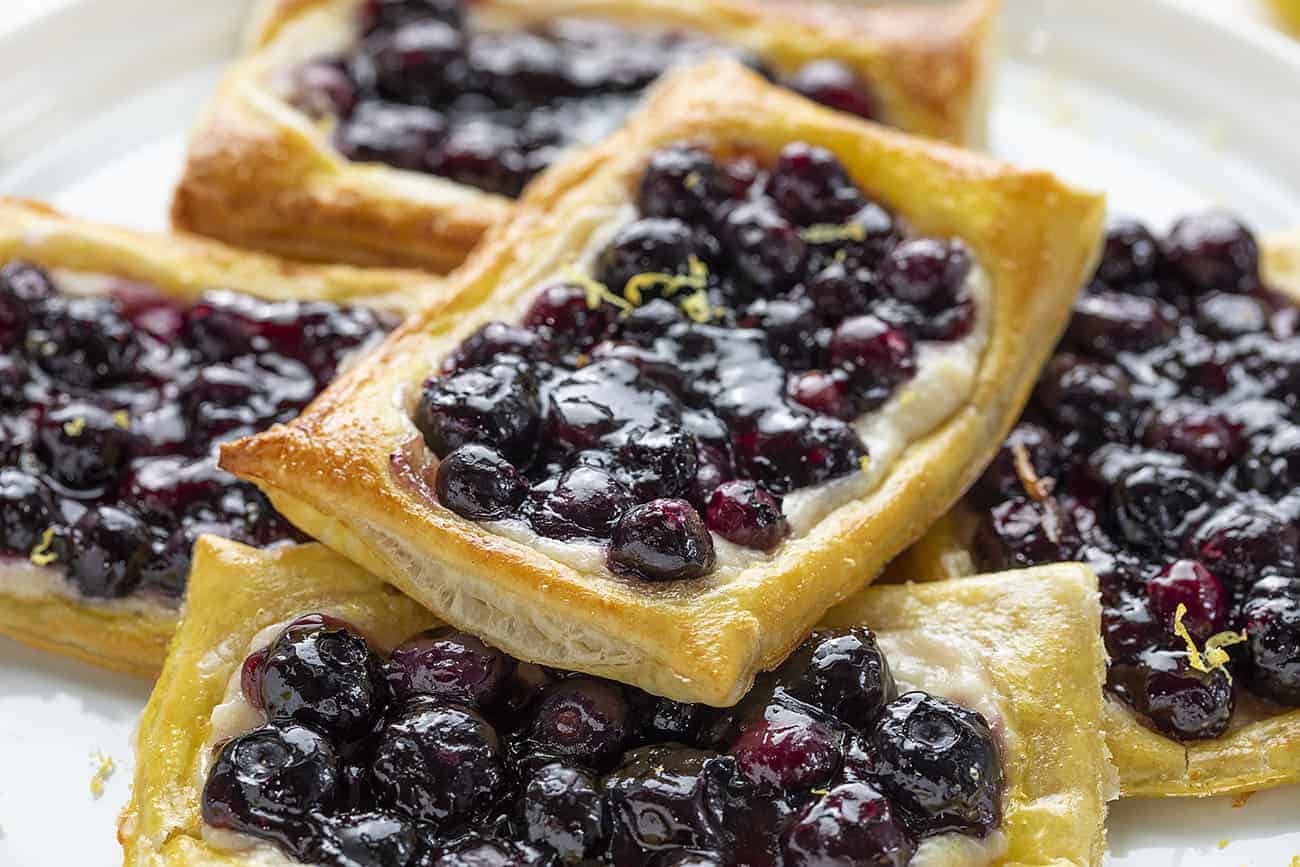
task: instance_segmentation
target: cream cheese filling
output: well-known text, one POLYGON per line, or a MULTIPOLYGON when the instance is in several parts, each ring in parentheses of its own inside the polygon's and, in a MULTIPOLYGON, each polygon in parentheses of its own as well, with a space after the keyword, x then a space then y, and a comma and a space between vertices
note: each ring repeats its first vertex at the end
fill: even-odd
MULTIPOLYGON (((978 646, 958 636, 945 635, 941 638, 915 630, 877 633, 880 646, 887 659, 901 693, 919 689, 981 713, 993 731, 1004 756, 1016 748, 1016 736, 1003 709, 1009 700, 995 685, 978 646)), ((269 645, 291 621, 287 620, 259 631, 244 649, 228 679, 223 701, 211 711, 209 732, 196 765, 196 790, 201 792, 220 744, 263 724, 266 718, 243 697, 241 682, 242 662, 248 655, 269 645)), ((922 840, 909 867, 983 867, 999 860, 1008 849, 1008 839, 1000 828, 981 838, 949 832, 922 840)), ((219 850, 239 852, 249 867, 292 867, 299 864, 273 845, 241 833, 201 825, 202 840, 219 850)), ((217 667, 229 660, 233 649, 223 646, 210 651, 199 665, 217 667)))

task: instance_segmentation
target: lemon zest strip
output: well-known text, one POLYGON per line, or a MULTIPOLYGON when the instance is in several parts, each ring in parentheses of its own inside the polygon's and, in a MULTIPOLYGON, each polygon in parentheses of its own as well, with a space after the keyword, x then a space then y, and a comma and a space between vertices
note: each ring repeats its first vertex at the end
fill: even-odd
POLYGON ((800 231, 801 238, 808 243, 817 244, 824 244, 842 241, 863 241, 866 237, 865 227, 857 223, 846 224, 815 224, 800 231))
POLYGON ((1192 668, 1205 673, 1209 673, 1218 668, 1223 670, 1230 684, 1233 677, 1226 667, 1231 658, 1224 647, 1241 643, 1249 640, 1246 632, 1223 631, 1212 636, 1206 640, 1204 654, 1198 648, 1193 638, 1182 621, 1188 610, 1184 603, 1179 603, 1175 611, 1174 626, 1174 633, 1184 640, 1187 646, 1188 660, 1192 668))
POLYGON ((79 416, 68 421, 63 424, 63 429, 68 436, 73 437, 79 437, 84 431, 86 427, 86 418, 79 416))
POLYGON ((38 566, 47 566, 57 560, 57 554, 50 550, 54 537, 55 529, 52 525, 44 530, 40 541, 32 550, 29 555, 30 562, 38 566))
POLYGON ((129 413, 124 409, 119 409, 113 413, 112 417, 115 424, 120 428, 124 430, 130 430, 131 426, 131 421, 129 413))
POLYGON ((611 292, 605 284, 582 272, 575 266, 570 265, 566 270, 564 275, 565 279, 573 283, 585 291, 588 309, 597 309, 603 303, 609 303, 626 312, 631 310, 633 305, 611 292))

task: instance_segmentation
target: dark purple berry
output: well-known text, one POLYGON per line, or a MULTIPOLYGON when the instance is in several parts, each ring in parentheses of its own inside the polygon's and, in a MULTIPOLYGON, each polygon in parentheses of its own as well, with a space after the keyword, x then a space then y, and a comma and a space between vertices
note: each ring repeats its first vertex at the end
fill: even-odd
POLYGON ((1076 300, 1066 336, 1068 343, 1079 351, 1095 356, 1110 358, 1121 352, 1137 352, 1164 344, 1175 335, 1178 325, 1178 313, 1172 306, 1160 300, 1119 292, 1102 291, 1082 295, 1076 300))
POLYGON ((535 531, 546 537, 566 540, 586 538, 593 539, 609 539, 621 515, 636 503, 628 489, 606 470, 587 466, 577 466, 560 476, 552 489, 546 492, 528 512, 528 520, 535 531))
POLYGON ((1003 773, 999 748, 983 716, 944 699, 913 691, 890 703, 871 734, 872 762, 880 786, 891 798, 908 828, 918 836, 949 831, 981 835, 998 825, 1002 813, 1003 773))
POLYGON ((789 525, 782 511, 781 501, 756 482, 740 480, 724 483, 714 491, 708 502, 706 521, 708 528, 729 541, 741 546, 767 552, 774 550, 790 532, 789 525))
POLYGON ((715 553, 711 536, 699 513, 685 500, 661 499, 633 508, 624 514, 615 528, 608 557, 610 567, 613 571, 650 581, 672 581, 698 578, 712 571, 715 563, 715 553))
POLYGON ((14 467, 0 468, 0 547, 12 554, 26 557, 38 543, 56 515, 55 502, 48 488, 36 477, 14 467))
POLYGON ((1205 672, 1192 667, 1185 651, 1151 649, 1141 654, 1136 662, 1111 664, 1107 682, 1157 729, 1170 737, 1185 741, 1219 737, 1226 731, 1235 706, 1234 692, 1227 672, 1218 668, 1205 672))
POLYGON ((346 158, 353 161, 382 163, 403 169, 418 170, 423 169, 430 154, 445 137, 447 129, 446 120, 439 112, 419 106, 375 101, 362 101, 346 121, 340 124, 335 133, 335 145, 346 158))
POLYGON ((1196 294, 1218 291, 1242 291, 1251 289, 1259 284, 1259 251, 1257 242, 1248 228, 1235 218, 1220 211, 1182 218, 1174 224, 1166 239, 1164 247, 1165 256, 1174 269, 1196 294))
POLYGON ((605 814, 603 796, 590 774, 576 767, 553 762, 535 772, 524 788, 521 800, 525 834, 530 842, 553 850, 564 862, 571 863, 597 854, 605 839, 605 814))
POLYGON ((871 784, 863 782, 842 783, 823 794, 803 811, 782 835, 783 862, 790 867, 902 867, 909 864, 917 848, 908 832, 896 817, 889 800, 871 784))
POLYGON ((405 701, 378 733, 370 768, 375 798, 381 803, 415 819, 434 822, 446 822, 465 818, 492 801, 503 783, 497 733, 478 713, 462 705, 443 703, 428 697, 416 696, 405 701))
POLYGON ((404 642, 393 650, 388 668, 388 679, 398 696, 422 694, 483 709, 495 706, 505 695, 516 664, 511 658, 472 635, 442 627, 421 634, 404 642))
POLYGON ((1264 578, 1249 591, 1242 609, 1242 620, 1249 644, 1248 680, 1252 690, 1265 697, 1290 707, 1300 706, 1300 580, 1281 575, 1264 578))
POLYGON ((570 284, 561 284, 548 287, 539 292, 524 317, 523 326, 545 335, 553 345, 567 351, 586 351, 599 341, 612 324, 616 310, 610 305, 598 301, 593 305, 584 289, 570 284))
POLYGON ((353 742, 370 733, 384 710, 388 695, 381 661, 362 636, 338 621, 309 614, 288 625, 267 651, 260 679, 261 703, 271 721, 290 721, 309 726, 330 736, 339 742, 353 742))
POLYGON ((680 220, 659 218, 646 218, 626 225, 619 231, 599 256, 595 266, 596 278, 617 295, 623 295, 630 280, 642 274, 684 275, 689 273, 690 260, 693 256, 706 266, 718 257, 715 241, 680 220))
POLYGON ((646 217, 673 218, 697 224, 706 221, 725 202, 731 197, 731 185, 719 169, 712 156, 705 151, 685 145, 678 145, 659 150, 652 157, 642 177, 638 198, 639 211, 646 217))
POLYGON ((1293 522, 1287 521, 1271 509, 1246 503, 1235 503, 1225 507, 1207 520, 1198 528, 1189 545, 1189 552, 1212 573, 1230 586, 1249 586, 1273 568, 1294 568, 1300 543, 1300 532, 1293 522))
POLYGON ((777 410, 765 413, 755 421, 752 429, 743 431, 736 439, 736 464, 741 473, 755 479, 771 492, 781 494, 861 470, 861 458, 866 456, 866 447, 853 429, 842 421, 822 416, 813 417, 787 410, 777 410))
POLYGON ((935 312, 953 306, 956 302, 972 266, 971 253, 960 243, 929 238, 916 238, 901 242, 885 256, 880 267, 880 279, 883 289, 894 298, 928 311, 935 312))
POLYGON ((1223 629, 1227 617, 1228 599, 1222 585, 1209 570, 1195 560, 1177 560, 1146 581, 1146 591, 1153 613, 1172 636, 1178 605, 1185 605, 1186 612, 1181 622, 1196 640, 1202 642, 1223 629))
POLYGON ((864 204, 864 197, 847 173, 843 165, 835 155, 826 149, 802 143, 791 143, 783 149, 769 177, 767 191, 783 214, 798 225, 835 224, 844 222, 864 204))
POLYGON ((730 257, 735 270, 758 297, 767 297, 789 289, 802 275, 808 252, 807 245, 796 228, 779 214, 770 200, 759 199, 743 203, 731 209, 719 223, 718 233, 723 249, 730 257))
POLYGON ((431 867, 551 867, 554 863, 553 857, 543 851, 521 842, 482 836, 472 833, 447 846, 431 863, 431 867))
POLYGON ((141 571, 151 552, 151 540, 148 527, 131 512, 114 506, 103 505, 87 510, 74 526, 67 548, 67 576, 81 593, 91 598, 120 598, 132 592, 141 580, 141 571))
POLYGON ((536 381, 523 365, 513 360, 502 360, 482 367, 471 368, 446 376, 433 377, 425 383, 415 415, 415 422, 430 449, 439 457, 445 457, 456 448, 473 443, 489 446, 516 459, 528 459, 536 447, 537 432, 541 413, 536 381))
POLYGON ((1194 402, 1173 402, 1157 408, 1143 425, 1143 441, 1147 446, 1183 456, 1198 467, 1210 472, 1223 470, 1240 456, 1247 445, 1241 424, 1230 419, 1225 413, 1194 402))
POLYGON ((1098 266, 1097 277, 1110 286, 1119 289, 1135 285, 1154 276, 1161 259, 1161 253, 1158 241, 1146 226, 1137 221, 1129 219, 1118 219, 1108 227, 1102 259, 1098 266))
POLYGON ((446 508, 467 519, 479 521, 504 519, 516 510, 528 492, 528 482, 510 462, 497 450, 484 445, 471 444, 460 446, 445 457, 438 465, 435 484, 438 499, 446 508))
POLYGON ((126 471, 132 448, 132 437, 121 416, 88 402, 75 402, 46 412, 41 419, 37 432, 37 455, 46 463, 50 476, 69 487, 85 491, 102 489, 115 483, 126 471))
POLYGON ((824 786, 838 770, 841 759, 840 736, 828 726, 803 713, 773 705, 763 717, 752 721, 744 727, 730 749, 730 755, 735 758, 738 772, 761 790, 779 793, 790 793, 824 786))
POLYGON ((894 328, 871 314, 845 319, 834 331, 830 344, 830 361, 848 372, 858 388, 887 395, 896 387, 914 376, 916 369, 914 347, 910 338, 901 330, 894 328))
POLYGON ((815 632, 796 649, 777 671, 778 682, 787 694, 860 731, 866 731, 877 719, 886 705, 897 697, 897 689, 887 661, 871 631, 863 626, 844 630, 815 632))
POLYGON ((834 60, 816 60, 803 65, 783 82, 786 86, 805 97, 828 107, 867 119, 876 119, 881 115, 876 97, 858 75, 845 64, 834 60))
POLYGON ((617 684, 579 676, 549 686, 542 696, 529 731, 531 741, 542 753, 576 761, 595 767, 606 765, 621 753, 628 736, 627 702, 617 684))

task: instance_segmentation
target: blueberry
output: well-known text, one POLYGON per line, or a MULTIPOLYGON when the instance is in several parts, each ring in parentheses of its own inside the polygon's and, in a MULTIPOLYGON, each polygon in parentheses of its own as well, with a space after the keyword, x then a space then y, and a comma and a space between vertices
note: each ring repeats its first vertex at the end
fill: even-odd
POLYGON ((1076 300, 1065 338, 1071 346, 1082 352, 1095 356, 1110 358, 1121 352, 1138 352, 1167 343, 1177 333, 1178 313, 1172 306, 1160 300, 1118 292, 1103 291, 1082 295, 1076 300))
POLYGON ((772 170, 767 191, 785 216, 800 226, 843 223, 864 204, 865 200, 837 157, 826 149, 802 143, 793 143, 785 146, 772 170))
POLYGON ((497 733, 478 713, 467 707, 418 696, 406 700, 378 733, 370 768, 376 800, 418 820, 445 822, 464 818, 490 803, 504 783, 497 733))
POLYGON ((781 501, 757 483, 750 481, 730 481, 718 487, 709 499, 706 518, 709 529, 737 545, 768 552, 778 547, 790 531, 788 522, 782 511, 781 501))
POLYGON ((807 245, 795 227, 779 214, 771 201, 762 199, 746 202, 731 209, 719 223, 718 236, 737 273, 758 297, 768 297, 791 288, 801 278, 808 255, 807 245))
POLYGON ((595 267, 595 277, 617 295, 622 295, 629 281, 638 275, 649 273, 683 275, 688 273, 689 260, 693 255, 707 266, 718 258, 716 241, 677 219, 645 218, 624 226, 599 255, 595 267))
POLYGON ((786 86, 805 97, 828 107, 867 119, 880 118, 880 107, 877 99, 866 84, 853 70, 843 63, 833 60, 816 60, 803 65, 783 82, 786 86))
POLYGON ((1113 491, 1113 506, 1118 527, 1125 538, 1134 545, 1151 550, 1176 550, 1187 536, 1209 515, 1215 496, 1213 485, 1205 478, 1195 473, 1174 467, 1150 465, 1139 467, 1123 477, 1113 491))
POLYGON ((612 683, 591 678, 578 677, 564 680, 547 688, 538 703, 529 732, 531 741, 541 753, 580 762, 589 766, 603 766, 620 755, 629 734, 628 709, 626 700, 618 686, 612 683))
POLYGON ((1153 612, 1172 636, 1178 605, 1184 605, 1186 610, 1182 623, 1200 643, 1224 628, 1228 611, 1228 598, 1223 586, 1213 574, 1201 564, 1193 560, 1178 560, 1168 565, 1146 582, 1146 591, 1153 612))
POLYGON ((538 849, 520 842, 473 834, 469 834, 446 847, 431 863, 431 867, 549 867, 554 864, 554 858, 538 849))
POLYGON ((359 103, 351 115, 336 128, 334 142, 340 153, 350 160, 361 162, 377 162, 408 170, 420 170, 425 167, 432 154, 446 136, 447 122, 441 113, 429 108, 413 105, 367 100, 359 103))
POLYGON ((727 765, 713 753, 668 745, 647 746, 627 753, 622 765, 603 779, 613 833, 611 855, 614 863, 621 865, 649 865, 656 855, 682 848, 710 850, 718 848, 722 838, 716 811, 719 788, 729 773, 727 765))
POLYGON ((608 558, 612 571, 651 581, 672 581, 698 578, 712 571, 715 563, 715 553, 711 537, 701 517, 690 504, 682 500, 659 499, 626 511, 615 527, 608 558))
POLYGON ((554 851, 563 860, 570 863, 598 854, 605 838, 605 813, 603 797, 591 775, 580 768, 553 762, 538 769, 524 787, 521 802, 525 833, 529 841, 554 851))
POLYGON ((451 451, 468 444, 488 445, 515 459, 527 460, 535 448, 541 411, 536 380, 521 364, 504 361, 430 379, 425 383, 415 415, 415 422, 430 449, 439 457, 446 457, 451 451))
POLYGON ((418 847, 417 831, 410 821, 396 814, 380 811, 346 813, 331 818, 324 833, 305 845, 304 859, 310 863, 342 867, 405 867, 412 862, 418 847))
POLYGON ((730 749, 730 755, 735 758, 738 772, 761 790, 780 793, 793 793, 825 785, 837 771, 842 758, 840 736, 827 725, 804 713, 776 706, 769 708, 762 718, 754 720, 743 727, 730 749))
POLYGON ((880 787, 891 797, 906 826, 918 836, 951 831, 980 835, 999 825, 1004 776, 998 746, 983 716, 939 697, 912 691, 888 704, 870 736, 874 768, 880 787))
POLYGON ((55 501, 47 487, 36 477, 14 467, 0 468, 0 546, 7 551, 24 557, 37 545, 46 529, 51 526, 55 513, 55 501))
POLYGON ((1136 220, 1120 219, 1113 222, 1108 228, 1102 258, 1097 270, 1097 277, 1111 287, 1123 289, 1154 277, 1161 262, 1161 252, 1158 241, 1146 226, 1136 220))
POLYGON ((204 821, 213 827, 233 830, 279 843, 292 851, 301 851, 301 844, 311 836, 318 812, 327 812, 338 795, 340 784, 337 755, 328 741, 310 728, 290 723, 270 724, 236 737, 222 745, 202 792, 202 813, 204 821))
POLYGON ((967 277, 972 268, 971 253, 961 243, 930 238, 915 238, 900 242, 884 258, 880 267, 880 279, 882 287, 892 297, 927 311, 936 312, 955 305, 967 277))
POLYGON ((579 465, 567 471, 558 478, 553 489, 545 493, 528 513, 529 522, 535 531, 546 537, 566 540, 577 539, 609 539, 621 515, 636 503, 628 489, 607 470, 579 465))
POLYGON ((847 629, 815 632, 796 649, 777 671, 777 679, 786 693, 860 731, 866 731, 878 718, 886 705, 897 697, 897 689, 887 660, 878 645, 874 634, 864 626, 847 629))
POLYGON ((372 651, 364 638, 343 624, 328 618, 310 615, 298 619, 285 628, 267 652, 260 683, 262 704, 271 721, 290 721, 310 726, 341 742, 355 741, 370 733, 382 714, 387 700, 387 691, 380 658, 372 651))
POLYGON ((60 382, 77 389, 89 389, 111 385, 129 377, 139 360, 141 347, 131 326, 121 315, 117 306, 111 299, 100 297, 73 297, 49 302, 36 322, 29 326, 25 341, 27 356, 60 382))
POLYGON ((902 867, 910 862, 917 848, 907 830, 897 818, 888 799, 872 785, 862 782, 847 782, 829 790, 806 808, 785 831, 782 837, 783 862, 790 867, 865 867, 871 865, 902 867))
POLYGON ((141 580, 143 567, 151 553, 151 539, 147 525, 129 511, 114 506, 102 505, 86 511, 72 529, 71 540, 67 547, 67 575, 82 594, 94 598, 120 598, 132 592, 141 580))
POLYGON ((1253 691, 1272 700, 1291 707, 1300 706, 1300 580, 1287 576, 1272 576, 1259 581, 1247 594, 1241 615, 1249 641, 1248 683, 1253 691))
POLYGON ((1220 211, 1182 218, 1171 228, 1164 245, 1165 256, 1174 269, 1196 294, 1214 291, 1235 291, 1251 289, 1259 284, 1259 251, 1257 242, 1248 228, 1235 218, 1220 211))
POLYGON ((1108 673, 1108 685, 1144 715, 1157 730, 1182 741, 1216 738, 1226 731, 1235 706, 1234 692, 1227 672, 1221 669, 1204 672, 1192 667, 1186 652, 1154 648, 1141 653, 1136 661, 1112 664, 1108 673))
POLYGON ((132 438, 121 416, 88 402, 75 402, 45 412, 37 429, 37 454, 46 465, 51 476, 69 487, 82 490, 96 490, 113 484, 125 473, 132 449, 132 438))
POLYGON ((511 463, 497 450, 484 445, 471 444, 461 446, 446 456, 438 465, 435 486, 439 501, 446 507, 460 516, 473 520, 497 520, 508 516, 520 505, 528 491, 528 482, 511 463))
POLYGON ((390 682, 399 696, 422 694, 468 705, 480 709, 493 707, 504 698, 515 667, 514 660, 472 635, 444 627, 428 631, 406 641, 393 650, 388 668, 390 682))
POLYGON ((685 145, 678 145, 662 149, 653 154, 641 180, 638 196, 639 212, 648 217, 673 218, 696 224, 706 221, 731 195, 731 187, 710 154, 703 150, 685 145))

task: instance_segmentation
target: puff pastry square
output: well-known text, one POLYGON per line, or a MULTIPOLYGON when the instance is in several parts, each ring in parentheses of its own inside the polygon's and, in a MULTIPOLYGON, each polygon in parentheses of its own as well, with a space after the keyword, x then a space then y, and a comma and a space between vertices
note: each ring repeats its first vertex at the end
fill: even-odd
MULTIPOLYGON (((286 71, 311 58, 345 49, 356 39, 356 22, 364 0, 262 0, 250 25, 250 53, 229 71, 214 101, 193 133, 186 171, 174 197, 174 225, 243 246, 310 260, 409 266, 444 272, 458 265, 487 229, 506 217, 512 205, 508 198, 434 176, 343 159, 332 144, 330 124, 319 125, 289 105, 281 83, 286 71)), ((777 0, 479 0, 470 5, 470 21, 493 30, 534 28, 559 19, 585 19, 659 32, 692 33, 749 51, 774 71, 788 73, 815 59, 837 59, 870 83, 889 123, 911 132, 973 145, 984 135, 988 44, 1001 0, 967 0, 943 5, 855 4, 777 0)))
MULTIPOLYGON (((165 295, 192 302, 208 290, 229 288, 270 300, 306 299, 367 304, 401 314, 419 304, 434 285, 423 273, 290 264, 262 255, 236 251, 217 243, 186 236, 156 236, 102 226, 66 217, 36 203, 0 198, 0 264, 21 260, 64 275, 75 273, 145 284, 165 295)), ((142 675, 156 674, 178 615, 177 604, 146 597, 98 602, 52 589, 65 583, 56 566, 38 566, 24 559, 0 562, 0 633, 34 646, 72 656, 94 664, 142 675)))
POLYGON ((449 282, 453 301, 428 308, 290 425, 223 447, 222 467, 258 484, 303 530, 392 582, 449 622, 483 636, 518 658, 608 676, 672 698, 727 706, 746 692, 756 672, 784 658, 828 608, 857 590, 947 508, 972 481, 1023 402, 1097 248, 1103 207, 1100 198, 1073 190, 1044 173, 1018 171, 990 160, 903 136, 822 108, 771 86, 734 63, 719 63, 669 76, 630 125, 601 147, 575 156, 534 184, 515 216, 449 282), (509 319, 523 293, 562 272, 630 195, 651 153, 685 139, 719 150, 738 145, 766 160, 795 140, 834 150, 860 187, 920 232, 963 239, 990 279, 989 340, 971 380, 970 396, 918 441, 908 444, 871 492, 837 509, 808 532, 724 581, 707 578, 662 588, 617 578, 603 568, 580 569, 452 515, 420 490, 434 468, 406 408, 407 394, 435 370, 454 345, 487 320, 509 319))
MULTIPOLYGON (((1256 709, 1248 715, 1239 711, 1225 735, 1209 740, 1181 743, 1144 726, 1126 704, 1108 695, 1106 711, 1107 741, 1119 771, 1123 795, 1137 797, 1208 796, 1251 791, 1300 782, 1300 710, 1256 709)), ((886 580, 943 581, 976 573, 972 542, 978 517, 972 507, 962 504, 934 524, 923 537, 890 565, 886 580)), ((1270 237, 1262 247, 1262 262, 1267 284, 1300 300, 1300 231, 1292 230, 1270 237)))
MULTIPOLYGON (((1102 863, 1106 804, 1114 792, 1114 774, 1098 724, 1102 707, 1101 682, 1104 660, 1098 635, 1099 617, 1095 577, 1081 566, 1057 565, 1027 571, 923 586, 872 588, 827 614, 827 627, 868 624, 879 637, 902 688, 922 688, 967 704, 977 683, 981 707, 994 709, 1003 740, 1006 784, 999 837, 989 848, 931 846, 926 865, 1090 865, 1102 863)), ((238 693, 241 665, 259 632, 309 612, 336 615, 354 625, 384 651, 433 623, 424 609, 318 544, 261 553, 225 540, 205 536, 198 545, 189 603, 162 675, 145 711, 138 735, 135 785, 118 830, 127 865, 247 865, 281 861, 283 857, 263 843, 242 851, 219 849, 219 838, 203 832, 199 796, 213 743, 213 709, 238 693)))

